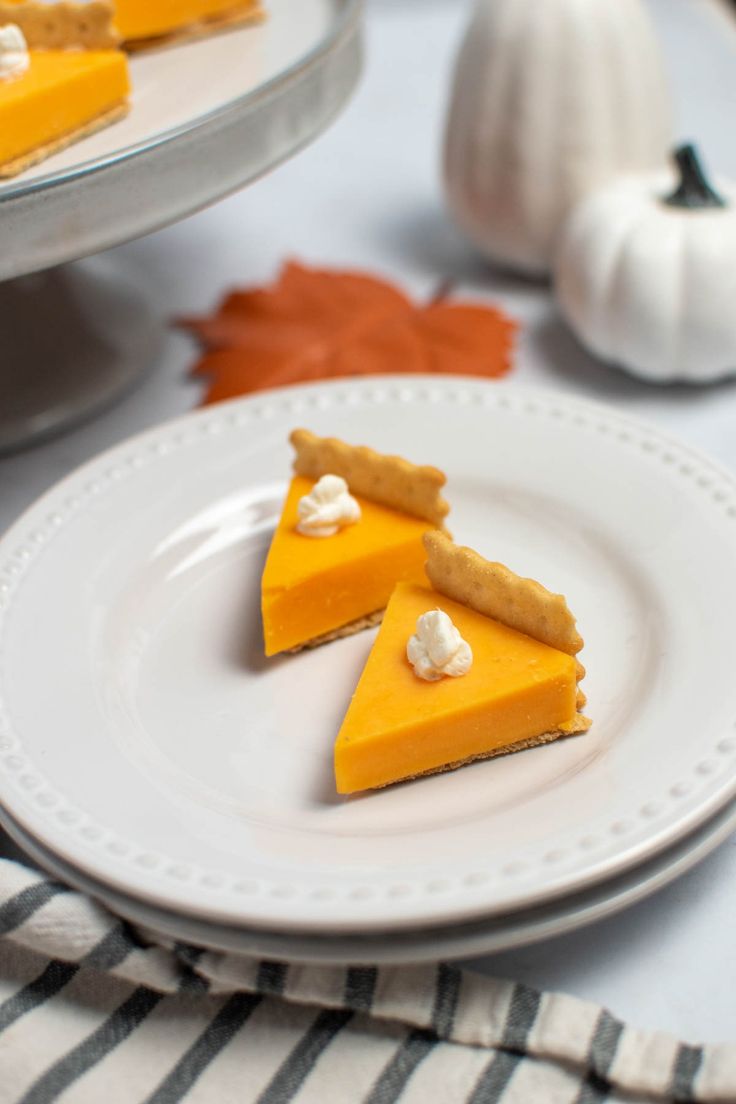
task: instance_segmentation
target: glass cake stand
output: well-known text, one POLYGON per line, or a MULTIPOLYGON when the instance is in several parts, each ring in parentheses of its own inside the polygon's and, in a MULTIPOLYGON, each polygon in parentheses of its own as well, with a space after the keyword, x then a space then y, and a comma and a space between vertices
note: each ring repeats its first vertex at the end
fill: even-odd
POLYGON ((161 343, 160 327, 147 310, 139 273, 123 272, 112 258, 87 257, 165 226, 254 181, 313 140, 345 105, 359 77, 361 57, 360 0, 268 0, 269 18, 262 25, 235 30, 195 42, 136 55, 131 60, 133 107, 127 119, 73 146, 14 179, 0 184, 0 332, 4 344, 0 367, 0 452, 20 448, 87 416, 119 396, 153 362, 161 343))

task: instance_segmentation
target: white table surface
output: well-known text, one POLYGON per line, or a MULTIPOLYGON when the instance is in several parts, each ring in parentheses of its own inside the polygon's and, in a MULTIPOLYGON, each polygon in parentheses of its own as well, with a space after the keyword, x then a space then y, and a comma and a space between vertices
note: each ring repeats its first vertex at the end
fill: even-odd
MULTIPOLYGON (((438 178, 438 149, 451 61, 469 7, 468 0, 368 0, 368 66, 359 94, 335 126, 310 149, 249 190, 171 228, 112 252, 140 270, 162 320, 175 313, 205 310, 232 284, 268 281, 289 255, 316 264, 358 266, 394 277, 422 297, 449 276, 459 292, 491 296, 524 323, 514 380, 601 399, 653 421, 736 469, 736 382, 704 390, 681 387, 658 389, 638 383, 592 360, 580 349, 556 317, 547 287, 496 274, 477 260, 444 216, 438 178)), ((736 1041, 736 1000, 734 996, 733 925, 736 912, 736 836, 698 868, 662 892, 621 915, 571 935, 472 964, 487 972, 569 992, 604 1004, 634 1024, 668 1030, 692 1041, 736 1041)), ((713 171, 736 177, 736 25, 718 13, 718 0, 647 0, 661 30, 676 87, 679 137, 697 138, 713 171)), ((0 463, 0 531, 62 475, 110 444, 195 405, 200 391, 185 376, 193 351, 184 336, 171 334, 160 364, 124 402, 74 433, 0 463)))

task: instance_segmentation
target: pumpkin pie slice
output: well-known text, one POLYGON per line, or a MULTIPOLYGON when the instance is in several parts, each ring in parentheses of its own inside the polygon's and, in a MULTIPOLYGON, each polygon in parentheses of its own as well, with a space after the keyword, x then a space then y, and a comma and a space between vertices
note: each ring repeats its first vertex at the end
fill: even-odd
POLYGON ((50 7, 45 22, 38 20, 34 5, 23 2, 4 6, 15 13, 14 22, 3 22, 3 6, 0 0, 0 178, 13 176, 77 141, 123 117, 127 112, 130 87, 125 54, 106 45, 91 49, 85 49, 85 38, 95 32, 98 42, 113 44, 116 39, 108 24, 96 21, 96 4, 90 4, 88 32, 77 31, 77 24, 64 5, 50 7))
POLYGON ((66 47, 72 38, 74 43, 87 49, 103 49, 117 45, 122 38, 128 47, 138 48, 197 37, 228 27, 261 20, 265 16, 261 0, 0 0, 0 23, 14 22, 20 25, 30 41, 42 34, 46 40, 43 44, 50 48, 66 47))
POLYGON ((234 26, 259 21, 264 17, 264 10, 260 0, 115 0, 115 25, 128 46, 134 48, 161 45, 195 38, 234 26))
POLYGON ((290 440, 295 450, 294 473, 262 575, 262 610, 266 656, 313 646, 359 631, 379 622, 396 583, 427 583, 423 538, 428 531, 442 528, 449 508, 440 492, 446 481, 444 473, 433 467, 416 465, 400 457, 387 456, 331 438, 321 438, 302 428, 291 433, 290 440), (348 501, 348 515, 333 526, 329 522, 340 502, 323 498, 315 505, 323 487, 342 488, 343 500, 348 501), (305 517, 305 503, 312 503, 312 522, 324 520, 319 508, 327 509, 328 524, 310 532, 310 519, 305 517))
POLYGON ((502 565, 488 562, 470 549, 458 547, 445 535, 436 531, 423 537, 428 555, 426 569, 431 585, 403 582, 394 589, 378 635, 342 725, 334 749, 337 792, 347 795, 454 768, 473 761, 528 748, 588 730, 591 722, 579 712, 586 700, 577 686, 585 671, 575 657, 584 644, 564 598, 553 594, 533 580, 521 578, 502 565), (439 657, 424 649, 418 628, 442 622, 445 628, 444 670, 433 666, 439 657), (457 636, 447 635, 449 624, 457 636), (423 678, 416 672, 424 663, 423 678))

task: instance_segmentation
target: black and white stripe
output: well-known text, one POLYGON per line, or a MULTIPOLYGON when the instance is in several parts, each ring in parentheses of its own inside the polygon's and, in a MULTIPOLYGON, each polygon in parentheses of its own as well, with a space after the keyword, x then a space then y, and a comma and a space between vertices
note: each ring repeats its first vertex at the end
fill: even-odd
POLYGON ((207 1027, 176 1063, 170 1072, 146 1099, 146 1104, 175 1104, 188 1092, 205 1070, 243 1027, 263 999, 260 994, 248 993, 236 993, 223 1004, 207 1027))
POLYGON ((538 992, 520 983, 514 986, 504 1026, 501 1049, 492 1057, 478 1079, 470 1095, 468 1104, 498 1104, 526 1054, 527 1041, 538 1014, 541 998, 538 992))
POLYGON ((18 1019, 34 1010, 61 991, 72 979, 79 969, 76 965, 52 960, 39 975, 0 1005, 0 1034, 13 1025, 18 1019))
POLYGON ((441 963, 437 970, 434 1001, 430 1029, 416 1029, 408 1033, 405 1039, 377 1079, 367 1099, 366 1104, 392 1104, 399 1099, 412 1075, 423 1060, 429 1055, 440 1039, 446 1039, 451 1035, 460 991, 462 976, 459 969, 441 963))
POLYGON ((220 1104, 220 1075, 238 1083, 238 1100, 246 1104, 288 1104, 304 1098, 324 1104, 342 1104, 355 1052, 356 1082, 355 1104, 396 1104, 407 1096, 419 1101, 430 1085, 433 1104, 501 1104, 549 1078, 553 1091, 578 1104, 596 1104, 620 1098, 689 1102, 736 1098, 736 1048, 679 1046, 656 1034, 633 1031, 605 1011, 598 1012, 586 1050, 569 1046, 570 1032, 592 1024, 596 1013, 570 998, 549 1000, 527 986, 492 982, 445 965, 424 969, 353 967, 343 970, 297 969, 278 961, 250 962, 178 944, 170 951, 143 942, 134 930, 55 882, 21 871, 13 874, 13 890, 0 897, 0 962, 8 965, 7 977, 0 971, 0 1099, 3 1104, 51 1104, 59 1098, 120 1104, 178 1104, 194 1091, 197 1099, 220 1104), (137 1076, 134 1102, 115 1080, 127 1063, 137 1076), (45 938, 58 957, 39 955, 45 938), (455 1069, 463 1071, 458 1081, 445 1083, 455 1069))
POLYGON ((369 1013, 371 1010, 378 980, 378 970, 374 967, 353 967, 347 969, 344 1003, 354 1012, 369 1013))
POLYGON ((256 982, 256 988, 258 993, 279 996, 283 994, 286 983, 288 971, 288 964, 276 961, 264 960, 259 964, 256 982))
POLYGON ((609 1073, 612 1067, 624 1028, 622 1023, 614 1018, 605 1008, 599 1015, 589 1048, 587 1064, 590 1071, 601 1083, 607 1084, 609 1073))
POLYGON ((50 1104, 79 1078, 126 1040, 141 1024, 162 999, 162 995, 144 987, 139 987, 89 1036, 46 1070, 23 1096, 18 1104, 50 1104))
POLYGON ((684 1104, 695 1099, 695 1081, 703 1063, 704 1051, 703 1047, 697 1047, 681 1044, 678 1048, 675 1061, 670 1089, 672 1099, 678 1104, 684 1104))
POLYGON ((539 1010, 541 995, 535 990, 520 983, 514 986, 512 997, 506 1021, 501 1045, 503 1049, 521 1054, 525 1053, 529 1034, 533 1026, 539 1010))
MULTIPOLYGON (((377 969, 349 968, 346 973, 342 1008, 324 1010, 318 1014, 309 1029, 296 1044, 258 1098, 258 1104, 285 1104, 293 1098, 337 1035, 348 1025, 357 1011, 370 1012, 377 979, 377 969)), ((286 969, 283 964, 261 963, 258 975, 258 988, 264 991, 282 993, 285 985, 286 969)))
POLYGON ((499 1104, 513 1076, 522 1060, 522 1054, 499 1051, 490 1060, 481 1074, 468 1099, 467 1104, 499 1104))
POLYGON ((587 1076, 580 1088, 575 1104, 604 1104, 611 1092, 611 1084, 609 1080, 609 1073, 613 1065, 621 1036, 624 1030, 623 1024, 604 1009, 599 1014, 588 1050, 587 1061, 587 1076))
MULTIPOLYGON (((70 963, 51 960, 41 973, 10 998, 0 1005, 0 1034, 20 1018, 54 997, 68 985, 83 966, 100 971, 109 971, 121 964, 137 944, 133 942, 124 923, 120 922, 115 924, 93 949, 78 963, 70 963)), ((23 914, 26 920, 56 894, 45 894, 30 895, 25 892, 19 896, 25 899, 19 902, 17 897, 12 901, 15 916, 23 914)))
POLYGON ((58 883, 46 880, 40 880, 37 884, 29 886, 0 905, 0 936, 7 935, 32 918, 36 912, 42 908, 58 895, 70 892, 69 888, 58 883))
POLYGON ((350 1022, 354 1014, 350 1009, 325 1009, 318 1013, 313 1023, 299 1040, 258 1098, 258 1104, 285 1104, 292 1100, 320 1058, 341 1030, 350 1022))

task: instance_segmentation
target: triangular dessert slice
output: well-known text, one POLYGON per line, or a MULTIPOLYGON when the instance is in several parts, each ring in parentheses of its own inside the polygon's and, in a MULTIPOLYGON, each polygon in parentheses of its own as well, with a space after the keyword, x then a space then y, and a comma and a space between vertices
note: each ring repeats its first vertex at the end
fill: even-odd
POLYGON ((126 116, 130 87, 126 56, 115 47, 119 39, 112 26, 112 8, 104 2, 40 4, 35 0, 0 1, 0 178, 15 176, 75 142, 126 116))
POLYGON ((261 0, 0 0, 0 24, 10 22, 19 24, 30 46, 58 49, 73 43, 86 49, 108 49, 124 40, 127 47, 141 48, 188 40, 231 27, 260 21, 266 16, 261 0))
MULTIPOLYGON (((440 494, 446 476, 436 468, 416 465, 398 457, 382 455, 364 447, 352 446, 333 438, 320 438, 306 430, 295 430, 290 439, 296 453, 293 477, 262 576, 262 609, 266 655, 320 644, 379 622, 395 585, 400 581, 426 583, 423 535, 442 526, 449 507, 440 494), (318 482, 321 487, 342 484, 354 512, 335 525, 310 529, 302 502, 313 503, 318 482)), ((335 501, 325 503, 325 509, 334 510, 335 501)))
POLYGON ((115 0, 115 17, 116 25, 129 49, 174 44, 201 37, 210 33, 262 20, 266 14, 260 0, 115 0))
MULTIPOLYGON (((585 672, 574 656, 584 646, 564 598, 550 593, 537 582, 519 577, 500 564, 489 563, 470 549, 458 547, 442 533, 428 533, 424 539, 428 557, 426 570, 433 587, 400 583, 393 592, 380 629, 334 747, 337 792, 347 794, 449 769, 480 759, 518 750, 588 730, 590 722, 578 712, 585 700, 577 685, 585 672), (418 675, 407 654, 407 643, 418 630, 418 620, 440 610, 447 657, 458 640, 462 645, 450 661, 455 666, 449 675, 435 668, 415 635, 414 665, 425 662, 424 678, 418 675)), ((440 623, 430 617, 429 628, 440 623)))

